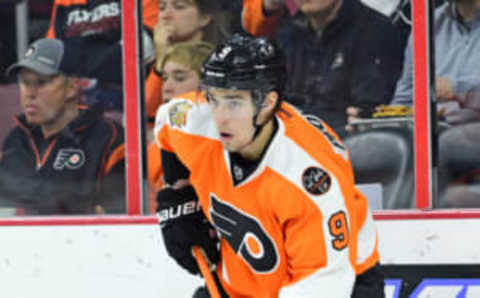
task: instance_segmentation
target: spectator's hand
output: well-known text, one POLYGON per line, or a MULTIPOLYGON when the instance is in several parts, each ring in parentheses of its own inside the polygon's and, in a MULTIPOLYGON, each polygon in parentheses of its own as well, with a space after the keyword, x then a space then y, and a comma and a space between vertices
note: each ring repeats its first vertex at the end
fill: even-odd
POLYGON ((171 25, 166 25, 158 22, 154 29, 154 38, 156 58, 156 67, 157 71, 161 71, 161 65, 163 62, 166 51, 168 47, 172 46, 173 40, 175 33, 175 27, 171 25))
POLYGON ((445 115, 447 111, 446 108, 439 108, 441 109, 437 110, 437 120, 445 120, 445 115))
POLYGON ((95 209, 94 211, 96 215, 104 215, 106 213, 103 207, 104 206, 98 205, 97 206, 96 204, 95 209))
POLYGON ((436 96, 439 101, 451 101, 456 100, 456 96, 453 90, 453 85, 449 78, 441 77, 436 77, 436 96))
POLYGON ((346 110, 347 116, 347 120, 346 131, 350 133, 351 133, 355 132, 355 128, 351 123, 356 120, 361 118, 360 117, 361 111, 362 111, 361 108, 353 106, 349 106, 346 110))
POLYGON ((472 122, 478 122, 480 119, 480 112, 472 109, 459 108, 461 109, 457 109, 444 112, 443 119, 441 118, 439 119, 445 121, 450 124, 455 125, 457 125, 472 122))
POLYGON ((273 12, 280 9, 285 6, 285 0, 263 0, 263 7, 266 12, 273 12))
POLYGON ((346 111, 347 115, 347 121, 346 130, 347 132, 352 133, 356 131, 356 126, 352 125, 353 122, 360 119, 372 118, 374 114, 379 112, 386 107, 390 107, 389 106, 383 105, 377 105, 373 110, 370 108, 363 108, 356 106, 351 106, 347 107, 346 111))

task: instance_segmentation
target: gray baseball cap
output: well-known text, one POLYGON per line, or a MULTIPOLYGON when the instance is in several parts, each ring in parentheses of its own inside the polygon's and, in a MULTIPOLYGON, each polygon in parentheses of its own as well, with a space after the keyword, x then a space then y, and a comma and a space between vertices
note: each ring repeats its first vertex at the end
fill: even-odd
POLYGON ((8 68, 7 73, 8 76, 15 75, 20 69, 25 68, 35 72, 41 75, 55 75, 62 72, 61 67, 65 51, 63 42, 61 40, 49 38, 43 38, 32 43, 27 50, 22 59, 8 68))

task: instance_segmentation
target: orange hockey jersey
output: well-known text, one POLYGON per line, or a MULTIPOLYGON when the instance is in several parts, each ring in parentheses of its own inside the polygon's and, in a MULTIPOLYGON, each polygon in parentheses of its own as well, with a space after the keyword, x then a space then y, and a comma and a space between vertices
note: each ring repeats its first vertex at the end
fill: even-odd
POLYGON ((282 297, 312 297, 343 298, 350 297, 356 276, 371 267, 379 261, 376 229, 365 198, 355 187, 351 165, 347 153, 338 139, 333 136, 331 130, 321 122, 317 122, 316 127, 290 105, 282 103, 282 111, 276 113, 278 129, 256 170, 239 185, 233 184, 229 155, 223 148, 209 107, 203 98, 194 102, 186 98, 173 100, 160 108, 156 117, 155 134, 161 149, 175 153, 180 160, 190 171, 190 180, 198 195, 203 211, 221 235, 221 261, 216 267, 223 286, 232 298, 249 297, 263 298, 282 297))

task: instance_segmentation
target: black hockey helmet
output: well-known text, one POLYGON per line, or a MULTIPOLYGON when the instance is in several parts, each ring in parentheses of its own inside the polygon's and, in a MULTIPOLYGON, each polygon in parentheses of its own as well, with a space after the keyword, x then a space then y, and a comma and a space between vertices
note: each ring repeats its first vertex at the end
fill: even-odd
POLYGON ((201 74, 202 86, 242 90, 252 90, 255 103, 257 106, 262 103, 265 95, 270 91, 274 90, 278 92, 281 100, 283 89, 286 83, 286 72, 285 57, 283 53, 276 43, 264 37, 257 37, 244 33, 236 33, 225 43, 218 46, 205 61, 202 68, 201 74))

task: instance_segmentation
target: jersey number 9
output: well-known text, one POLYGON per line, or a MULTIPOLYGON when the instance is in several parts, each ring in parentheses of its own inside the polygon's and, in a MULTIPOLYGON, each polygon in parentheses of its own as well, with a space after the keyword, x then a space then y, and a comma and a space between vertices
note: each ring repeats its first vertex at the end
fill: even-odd
POLYGON ((329 225, 329 229, 330 233, 333 237, 332 244, 333 248, 337 250, 342 250, 348 246, 349 240, 349 234, 346 216, 344 211, 339 211, 331 216, 328 223, 329 225))

